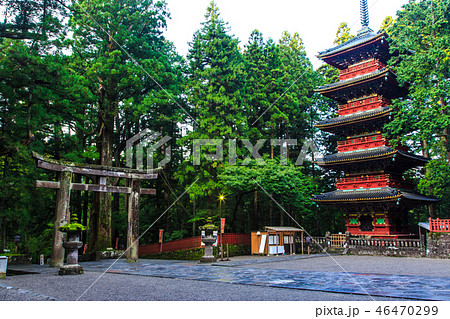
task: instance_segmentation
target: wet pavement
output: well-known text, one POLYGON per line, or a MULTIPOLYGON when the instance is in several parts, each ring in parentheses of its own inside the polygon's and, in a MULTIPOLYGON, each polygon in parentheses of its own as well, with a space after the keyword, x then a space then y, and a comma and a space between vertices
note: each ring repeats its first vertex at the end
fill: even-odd
MULTIPOLYGON (((441 276, 427 276, 396 274, 387 274, 367 273, 361 268, 361 272, 329 271, 318 271, 291 269, 281 269, 276 266, 289 263, 296 265, 317 260, 317 265, 330 258, 325 255, 314 255, 306 256, 298 255, 296 256, 286 256, 239 259, 208 264, 203 264, 193 261, 148 260, 142 259, 137 263, 128 263, 124 260, 106 260, 82 263, 86 273, 105 273, 112 279, 114 274, 123 275, 145 276, 156 278, 199 281, 212 283, 216 282, 257 287, 265 287, 346 294, 374 296, 421 300, 443 300, 450 301, 450 277, 441 276)), ((47 266, 29 265, 22 266, 11 266, 12 269, 49 275, 56 270, 47 266)), ((399 258, 389 259, 394 263, 409 262, 399 258)), ((10 285, 14 286, 14 280, 10 281, 10 285)), ((359 258, 355 256, 348 258, 359 258)))
MULTIPOLYGON (((443 300, 450 301, 450 278, 430 276, 387 275, 379 274, 334 272, 304 271, 285 269, 263 269, 247 267, 250 263, 249 261, 219 263, 208 265, 190 262, 173 261, 141 260, 136 264, 128 264, 123 260, 119 260, 112 265, 114 261, 103 260, 98 262, 87 262, 82 264, 86 271, 90 271, 147 276, 216 282, 224 282, 233 284, 250 285, 329 292, 401 298, 421 300, 443 300)), ((272 262, 281 261, 281 257, 274 260, 268 260, 260 262, 272 262)))

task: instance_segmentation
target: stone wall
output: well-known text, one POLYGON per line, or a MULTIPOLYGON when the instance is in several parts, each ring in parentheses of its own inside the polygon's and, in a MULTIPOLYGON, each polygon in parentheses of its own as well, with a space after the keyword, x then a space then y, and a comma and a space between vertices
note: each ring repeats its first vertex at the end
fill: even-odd
POLYGON ((424 248, 416 247, 400 247, 366 246, 353 246, 355 247, 349 247, 347 254, 360 255, 377 255, 382 256, 403 257, 426 257, 426 252, 424 248))
POLYGON ((113 250, 109 251, 103 251, 88 253, 90 254, 79 255, 78 260, 80 262, 92 261, 96 261, 104 259, 111 259, 124 258, 126 257, 123 250, 113 250))
POLYGON ((8 264, 31 264, 32 262, 32 256, 27 254, 28 255, 22 254, 24 255, 19 255, 9 256, 8 259, 8 264))
POLYGON ((428 233, 427 238, 427 257, 434 258, 450 258, 450 233, 428 233))

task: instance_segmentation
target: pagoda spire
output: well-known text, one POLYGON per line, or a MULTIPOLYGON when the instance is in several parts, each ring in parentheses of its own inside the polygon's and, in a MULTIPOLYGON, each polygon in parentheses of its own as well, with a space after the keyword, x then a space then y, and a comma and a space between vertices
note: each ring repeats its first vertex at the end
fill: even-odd
POLYGON ((369 18, 368 5, 367 0, 360 0, 360 10, 361 24, 363 29, 368 27, 369 25, 369 18))
POLYGON ((368 4, 367 0, 360 0, 360 14, 362 29, 358 31, 357 35, 359 36, 363 36, 365 35, 373 32, 374 31, 369 28, 369 11, 368 4))

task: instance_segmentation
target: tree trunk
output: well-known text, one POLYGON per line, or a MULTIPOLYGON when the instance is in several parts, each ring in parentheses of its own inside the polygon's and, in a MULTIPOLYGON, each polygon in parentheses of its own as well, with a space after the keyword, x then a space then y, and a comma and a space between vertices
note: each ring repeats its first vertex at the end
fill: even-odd
POLYGON ((252 228, 257 230, 259 226, 258 219, 258 191, 256 190, 254 191, 253 208, 253 217, 252 228))
MULTIPOLYGON (((423 150, 422 153, 424 157, 429 158, 429 150, 428 141, 426 140, 424 140, 421 142, 423 150)), ((428 204, 429 215, 432 219, 436 218, 436 213, 434 204, 430 204, 429 206, 428 204)), ((428 172, 428 169, 427 170, 428 172)))
MULTIPOLYGON (((101 101, 98 116, 98 123, 99 131, 97 139, 97 143, 100 154, 100 165, 105 166, 112 166, 113 147, 114 137, 114 111, 116 108, 114 102, 102 103, 105 101, 101 101)), ((92 248, 96 251, 102 251, 111 246, 111 193, 94 193, 94 208, 96 221, 96 228, 95 241, 92 248)), ((111 183, 110 178, 100 178, 100 184, 108 185, 111 183)))
MULTIPOLYGON (((87 226, 88 226, 88 218, 89 198, 89 193, 91 193, 86 191, 84 192, 83 193, 83 200, 82 219, 82 225, 87 226)), ((86 232, 82 232, 81 236, 82 240, 82 242, 86 244, 87 242, 87 236, 86 232)), ((87 182, 87 177, 86 179, 86 184, 87 182)))
POLYGON ((131 180, 130 185, 132 191, 128 198, 128 218, 127 241, 127 253, 126 258, 127 262, 138 262, 139 239, 139 213, 140 207, 139 203, 140 197, 140 180, 131 180))
POLYGON ((0 241, 1 239, 0 251, 3 252, 6 247, 6 223, 5 225, 3 217, 0 221, 0 241))
POLYGON ((72 177, 72 173, 69 171, 64 171, 60 173, 59 179, 60 187, 57 192, 57 196, 55 214, 53 234, 52 243, 52 247, 50 263, 50 267, 58 267, 63 265, 64 259, 63 237, 63 233, 59 231, 59 227, 64 225, 70 222, 69 208, 72 177))
POLYGON ((242 193, 237 193, 239 194, 235 196, 235 203, 234 207, 232 211, 232 215, 230 223, 230 228, 234 230, 235 228, 235 224, 237 212, 243 195, 242 193))
POLYGON ((272 193, 269 199, 269 220, 270 226, 273 226, 273 203, 271 197, 272 199, 272 193))

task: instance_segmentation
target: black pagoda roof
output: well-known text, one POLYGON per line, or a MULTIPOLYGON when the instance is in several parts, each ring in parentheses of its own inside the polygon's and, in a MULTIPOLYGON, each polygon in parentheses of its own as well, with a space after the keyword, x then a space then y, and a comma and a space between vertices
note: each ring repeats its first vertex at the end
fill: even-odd
POLYGON ((409 93, 407 87, 400 87, 397 81, 395 73, 388 67, 360 76, 340 81, 317 88, 316 91, 329 98, 333 99, 342 104, 344 104, 351 100, 359 98, 362 96, 368 95, 376 93, 389 99, 393 99, 405 96, 409 93))
POLYGON ((318 57, 328 64, 329 64, 339 69, 345 69, 349 66, 368 59, 374 58, 386 64, 390 57, 388 38, 388 36, 384 30, 377 33, 373 32, 370 28, 366 30, 368 31, 359 33, 357 36, 339 45, 318 53, 318 57))
POLYGON ((332 169, 338 168, 347 172, 357 171, 368 168, 368 163, 377 167, 377 169, 386 171, 387 172, 401 172, 411 168, 424 166, 429 160, 429 159, 422 156, 412 154, 385 146, 377 148, 352 152, 338 153, 327 155, 316 159, 316 164, 322 167, 332 169))
POLYGON ((388 121, 391 114, 391 108, 388 106, 348 115, 331 118, 318 122, 315 126, 321 130, 331 133, 346 136, 358 134, 361 132, 378 130, 388 121))
POLYGON ((374 201, 396 201, 401 198, 410 201, 416 201, 426 203, 438 202, 440 199, 423 195, 410 191, 406 191, 389 187, 381 187, 383 188, 374 189, 352 190, 348 191, 338 190, 317 195, 314 195, 312 200, 318 203, 329 204, 333 204, 337 202, 374 201))

